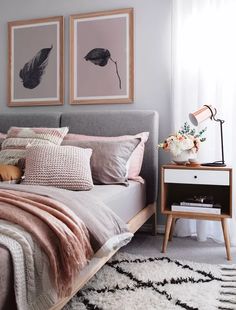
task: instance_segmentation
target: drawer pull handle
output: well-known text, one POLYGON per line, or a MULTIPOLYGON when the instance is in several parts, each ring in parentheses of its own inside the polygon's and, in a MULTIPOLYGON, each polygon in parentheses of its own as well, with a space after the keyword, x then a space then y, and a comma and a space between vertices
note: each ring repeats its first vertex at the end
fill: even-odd
POLYGON ((197 179, 197 176, 195 174, 194 178, 197 179))

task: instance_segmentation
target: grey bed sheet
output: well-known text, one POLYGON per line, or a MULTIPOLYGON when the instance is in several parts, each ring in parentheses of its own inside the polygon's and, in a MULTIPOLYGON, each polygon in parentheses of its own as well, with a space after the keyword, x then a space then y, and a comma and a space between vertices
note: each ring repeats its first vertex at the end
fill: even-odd
MULTIPOLYGON (((146 197, 145 189, 146 185, 135 181, 130 181, 128 187, 121 185, 95 185, 93 189, 89 192, 94 196, 102 201, 126 223, 145 207, 146 197)), ((0 305, 0 310, 15 310, 16 308, 13 284, 13 268, 10 254, 9 254, 8 250, 1 246, 0 247, 0 303, 3 307, 2 309, 0 305)))
POLYGON ((146 199, 146 185, 135 181, 129 181, 129 186, 119 185, 95 185, 94 188, 89 192, 103 201, 110 209, 114 212, 126 223, 127 223, 140 211, 145 207, 146 199))

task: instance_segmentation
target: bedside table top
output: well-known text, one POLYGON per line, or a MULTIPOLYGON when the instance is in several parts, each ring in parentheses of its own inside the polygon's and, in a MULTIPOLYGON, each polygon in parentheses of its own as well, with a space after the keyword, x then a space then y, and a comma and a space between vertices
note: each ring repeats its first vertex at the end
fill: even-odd
POLYGON ((232 168, 228 166, 224 167, 213 167, 197 165, 178 165, 173 163, 170 163, 162 165, 162 168, 167 169, 181 169, 185 170, 189 169, 194 170, 192 169, 201 170, 214 170, 227 171, 232 170, 232 168))

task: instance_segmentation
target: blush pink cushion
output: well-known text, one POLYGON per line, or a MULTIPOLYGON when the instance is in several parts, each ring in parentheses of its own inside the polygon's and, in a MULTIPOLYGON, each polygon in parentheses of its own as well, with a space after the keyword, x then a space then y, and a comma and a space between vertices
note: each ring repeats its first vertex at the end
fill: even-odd
POLYGON ((29 145, 60 145, 63 140, 69 129, 68 127, 56 128, 38 128, 16 127, 11 127, 8 131, 6 137, 2 143, 1 147, 0 156, 0 163, 5 164, 9 164, 16 165, 21 158, 25 158, 26 147, 29 145))
POLYGON ((70 146, 42 145, 28 147, 26 150, 26 156, 25 177, 24 184, 34 185, 51 186, 72 190, 90 190, 93 186, 90 164, 90 159, 92 154, 92 150, 70 146))
POLYGON ((149 132, 144 132, 134 135, 128 135, 113 137, 96 136, 92 136, 76 134, 70 134, 70 133, 65 136, 64 140, 81 141, 114 141, 112 142, 118 141, 122 141, 139 138, 140 142, 131 155, 128 164, 128 179, 137 180, 135 181, 143 182, 143 179, 139 176, 142 166, 143 158, 144 154, 145 144, 148 139, 149 135, 149 132))

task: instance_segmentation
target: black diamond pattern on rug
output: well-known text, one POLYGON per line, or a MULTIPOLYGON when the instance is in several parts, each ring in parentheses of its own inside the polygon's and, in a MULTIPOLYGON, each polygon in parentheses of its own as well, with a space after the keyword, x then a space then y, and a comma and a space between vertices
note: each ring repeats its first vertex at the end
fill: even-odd
POLYGON ((236 295, 235 276, 230 277, 231 271, 226 267, 228 274, 224 275, 224 271, 218 266, 173 260, 167 257, 153 258, 146 258, 123 254, 118 255, 106 264, 80 292, 65 306, 65 310, 126 310, 145 309, 150 310, 155 309, 159 310, 163 309, 170 310, 175 309, 198 310, 212 310, 216 309, 229 310, 236 310, 236 295))

